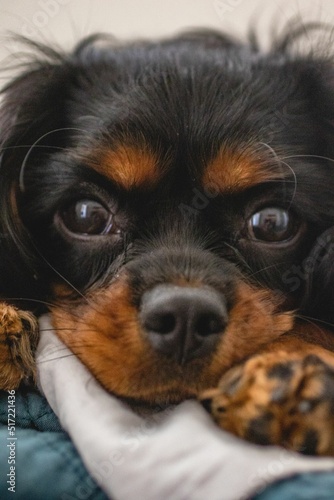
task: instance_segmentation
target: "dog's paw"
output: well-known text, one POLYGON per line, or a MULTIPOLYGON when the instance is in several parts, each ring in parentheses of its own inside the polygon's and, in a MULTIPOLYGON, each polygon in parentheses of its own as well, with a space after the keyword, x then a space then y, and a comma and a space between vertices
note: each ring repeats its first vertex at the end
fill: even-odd
POLYGON ((305 454, 334 456, 334 368, 318 355, 297 353, 273 352, 259 355, 228 371, 221 380, 218 388, 206 391, 201 396, 201 402, 213 417, 220 427, 254 443, 279 445, 305 454))
POLYGON ((7 390, 16 389, 23 380, 35 379, 35 367, 34 352, 37 345, 38 335, 37 323, 33 315, 2 302, 0 302, 0 389, 7 390))

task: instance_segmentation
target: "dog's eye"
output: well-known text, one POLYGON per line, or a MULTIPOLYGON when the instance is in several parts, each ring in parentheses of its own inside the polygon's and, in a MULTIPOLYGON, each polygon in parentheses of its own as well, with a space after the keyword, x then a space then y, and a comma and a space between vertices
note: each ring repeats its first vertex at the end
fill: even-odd
POLYGON ((274 207, 267 207, 253 214, 248 221, 248 230, 251 237, 253 239, 271 243, 287 241, 295 235, 296 231, 296 225, 294 217, 290 215, 288 211, 282 208, 274 207))
POLYGON ((87 235, 100 235, 118 231, 118 229, 114 223, 112 214, 107 208, 97 201, 87 199, 83 199, 75 202, 70 205, 64 210, 60 214, 62 222, 69 231, 76 234, 87 235))

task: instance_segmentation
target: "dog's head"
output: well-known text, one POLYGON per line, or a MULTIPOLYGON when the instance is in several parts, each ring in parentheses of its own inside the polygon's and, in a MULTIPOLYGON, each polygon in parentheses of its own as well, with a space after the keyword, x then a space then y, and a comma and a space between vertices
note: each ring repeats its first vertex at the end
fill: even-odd
POLYGON ((295 310, 326 320, 329 312, 322 308, 321 291, 325 283, 331 290, 331 250, 334 218, 333 131, 334 110, 333 71, 330 59, 291 55, 283 43, 267 55, 216 33, 196 33, 157 43, 136 43, 122 46, 98 38, 85 41, 70 55, 59 55, 44 47, 44 56, 6 87, 1 113, 2 154, 0 175, 1 249, 1 295, 49 302, 57 333, 108 390, 124 397, 152 402, 179 401, 215 384, 225 370, 292 328, 295 310))

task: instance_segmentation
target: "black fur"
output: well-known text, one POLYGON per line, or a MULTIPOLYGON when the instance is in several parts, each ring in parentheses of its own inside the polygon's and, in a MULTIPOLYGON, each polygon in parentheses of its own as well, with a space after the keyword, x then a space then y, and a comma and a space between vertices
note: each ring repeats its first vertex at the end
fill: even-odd
MULTIPOLYGON (((105 37, 92 37, 79 45, 72 54, 61 54, 45 47, 37 47, 40 56, 4 89, 1 109, 0 230, 0 293, 5 299, 24 298, 31 309, 35 307, 31 300, 52 301, 50 282, 65 280, 81 291, 110 279, 121 265, 159 245, 169 252, 187 249, 189 257, 198 248, 209 253, 208 264, 214 268, 216 255, 234 263, 253 280, 281 292, 293 307, 300 307, 304 314, 333 322, 334 316, 327 299, 332 293, 334 279, 330 255, 331 241, 322 245, 323 252, 305 266, 316 250, 323 234, 332 234, 334 223, 334 158, 333 143, 334 97, 333 60, 328 56, 321 58, 296 54, 291 47, 294 35, 282 39, 270 53, 262 53, 257 47, 237 42, 227 36, 212 32, 188 33, 162 42, 143 42, 121 45, 105 37), (75 152, 92 149, 99 144, 112 144, 123 139, 139 145, 144 141, 160 156, 162 166, 168 164, 168 172, 160 186, 153 192, 143 188, 126 192, 91 170, 75 152), (199 180, 205 167, 223 144, 237 146, 241 151, 249 144, 285 172, 285 180, 270 182, 243 192, 211 197, 201 191, 199 180), (64 235, 57 225, 55 215, 65 209, 71 201, 80 198, 96 197, 107 204, 116 203, 124 225, 123 237, 116 240, 107 236, 82 240, 64 235), (291 211, 304 229, 293 243, 268 245, 250 240, 245 231, 246 220, 261 207, 278 205, 291 211)), ((297 28, 295 37, 302 36, 297 28)))

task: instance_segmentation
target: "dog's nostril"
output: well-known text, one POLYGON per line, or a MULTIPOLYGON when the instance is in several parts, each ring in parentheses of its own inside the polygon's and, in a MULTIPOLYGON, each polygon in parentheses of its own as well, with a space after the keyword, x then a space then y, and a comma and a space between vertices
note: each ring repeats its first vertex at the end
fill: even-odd
POLYGON ((205 314, 199 315, 195 329, 198 334, 204 336, 221 332, 225 328, 226 324, 223 317, 218 314, 212 313, 210 314, 205 314))
POLYGON ((157 286, 143 295, 140 313, 140 321, 147 339, 155 350, 182 363, 199 356, 209 354, 214 348, 227 323, 227 313, 224 299, 221 294, 212 289, 175 286, 166 284, 157 286))
POLYGON ((156 332, 162 334, 167 334, 171 332, 175 329, 176 325, 176 319, 173 313, 161 313, 154 311, 151 312, 153 313, 146 315, 143 324, 144 328, 148 331, 156 332))

